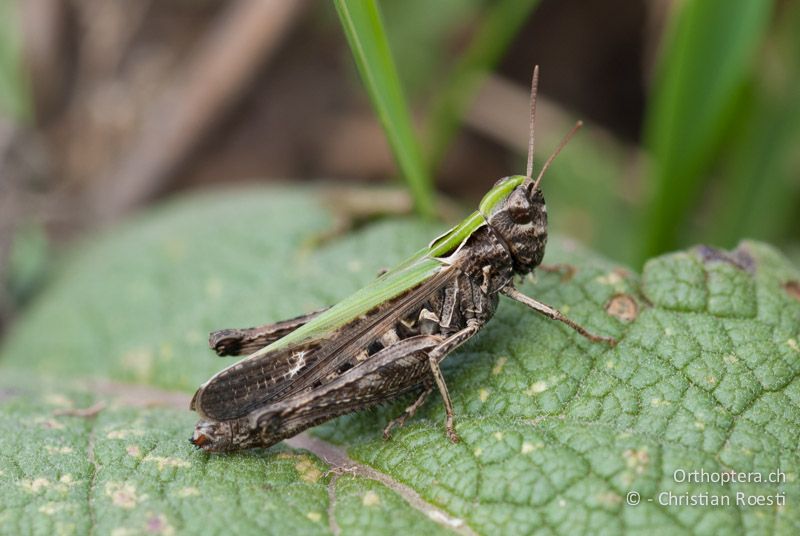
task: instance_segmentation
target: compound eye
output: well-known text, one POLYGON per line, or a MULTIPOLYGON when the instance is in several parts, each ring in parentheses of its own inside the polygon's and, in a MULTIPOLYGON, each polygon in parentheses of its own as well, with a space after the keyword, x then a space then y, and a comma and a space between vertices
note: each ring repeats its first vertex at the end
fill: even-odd
POLYGON ((519 224, 529 223, 531 220, 530 206, 522 191, 518 190, 509 197, 508 212, 512 221, 519 224))

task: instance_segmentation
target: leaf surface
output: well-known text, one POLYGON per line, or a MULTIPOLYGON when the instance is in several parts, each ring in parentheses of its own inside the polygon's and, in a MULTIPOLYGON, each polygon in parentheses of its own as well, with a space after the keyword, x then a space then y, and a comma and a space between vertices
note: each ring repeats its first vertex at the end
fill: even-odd
POLYGON ((800 452, 800 272, 770 246, 746 241, 731 253, 700 247, 652 259, 638 276, 560 237, 551 238, 546 262, 572 264, 575 274, 542 273, 521 283, 520 290, 560 309, 594 332, 619 337, 617 348, 591 344, 564 327, 503 298, 494 320, 472 341, 447 358, 444 367, 462 441, 454 446, 444 438, 441 400, 434 394, 413 420, 384 443, 381 429, 410 399, 339 419, 274 449, 222 456, 203 455, 186 442, 196 418, 187 408, 192 389, 229 362, 212 356, 205 343, 206 331, 273 321, 335 302, 374 278, 377 271, 407 257, 443 229, 401 218, 378 223, 313 250, 307 245, 331 226, 331 216, 311 191, 264 189, 216 197, 193 197, 167 206, 85 245, 65 263, 49 289, 16 325, 0 357, 0 533, 67 534, 216 533, 235 528, 241 534, 331 533, 592 534, 796 534, 800 525, 800 452), (785 475, 783 482, 689 482, 685 472, 785 475), (674 506, 660 504, 666 495, 728 497, 730 507, 674 506), (742 506, 737 496, 784 496, 784 506, 742 506), (629 492, 640 493, 640 505, 625 505, 629 492))

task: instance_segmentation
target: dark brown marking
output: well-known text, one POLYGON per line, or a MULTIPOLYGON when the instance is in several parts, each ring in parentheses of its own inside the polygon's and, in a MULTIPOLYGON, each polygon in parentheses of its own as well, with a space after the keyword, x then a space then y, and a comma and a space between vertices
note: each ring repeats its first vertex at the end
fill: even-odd
POLYGON ((800 282, 795 280, 791 280, 784 283, 783 287, 787 294, 791 297, 799 301, 800 301, 800 282))
POLYGON ((638 304, 632 296, 622 293, 617 293, 605 304, 605 309, 608 314, 624 322, 630 322, 636 319, 638 315, 638 304))

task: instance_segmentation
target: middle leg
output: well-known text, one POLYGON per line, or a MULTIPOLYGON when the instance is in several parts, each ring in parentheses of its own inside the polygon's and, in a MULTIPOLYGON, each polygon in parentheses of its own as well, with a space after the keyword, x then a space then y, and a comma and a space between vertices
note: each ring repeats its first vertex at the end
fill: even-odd
POLYGON ((448 338, 430 352, 429 357, 429 364, 433 375, 443 400, 446 412, 446 433, 451 442, 456 443, 459 439, 456 433, 454 423, 454 412, 448 390, 442 373, 439 364, 447 355, 474 335, 482 327, 483 323, 475 319, 470 319, 467 323, 467 327, 459 331, 448 338))

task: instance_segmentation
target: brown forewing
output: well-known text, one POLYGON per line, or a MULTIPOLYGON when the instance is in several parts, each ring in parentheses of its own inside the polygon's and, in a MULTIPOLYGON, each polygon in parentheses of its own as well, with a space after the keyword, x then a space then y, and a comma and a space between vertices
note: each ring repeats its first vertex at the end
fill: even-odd
POLYGON ((279 349, 251 359, 245 359, 221 372, 198 390, 192 401, 192 408, 206 419, 225 420, 240 417, 265 404, 279 402, 301 392, 320 388, 334 380, 347 369, 349 374, 358 375, 357 369, 370 361, 360 361, 356 358, 375 340, 455 278, 460 270, 453 264, 446 266, 428 280, 321 338, 310 339, 297 345, 279 349))

